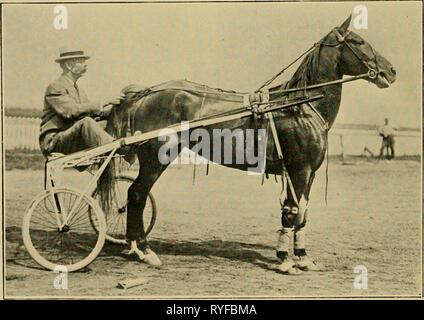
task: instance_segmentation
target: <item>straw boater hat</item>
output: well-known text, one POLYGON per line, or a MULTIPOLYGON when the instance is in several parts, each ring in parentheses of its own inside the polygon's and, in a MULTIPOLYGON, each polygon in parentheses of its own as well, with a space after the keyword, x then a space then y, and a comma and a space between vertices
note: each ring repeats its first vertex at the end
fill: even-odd
POLYGON ((59 49, 59 58, 55 59, 55 62, 59 63, 64 60, 78 58, 83 58, 88 59, 91 57, 86 55, 85 55, 83 50, 75 48, 71 48, 65 47, 59 49))

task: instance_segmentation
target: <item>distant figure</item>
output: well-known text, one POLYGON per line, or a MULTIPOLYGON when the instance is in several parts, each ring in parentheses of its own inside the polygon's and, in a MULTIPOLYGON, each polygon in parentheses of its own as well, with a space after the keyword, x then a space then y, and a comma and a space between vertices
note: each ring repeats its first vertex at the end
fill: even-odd
POLYGON ((395 147, 394 131, 394 127, 389 124, 389 120, 390 119, 386 118, 384 119, 385 123, 384 126, 380 127, 379 130, 379 134, 382 138, 382 143, 380 151, 380 159, 383 159, 384 155, 384 151, 386 148, 386 156, 389 161, 395 157, 395 152, 394 145, 395 147))

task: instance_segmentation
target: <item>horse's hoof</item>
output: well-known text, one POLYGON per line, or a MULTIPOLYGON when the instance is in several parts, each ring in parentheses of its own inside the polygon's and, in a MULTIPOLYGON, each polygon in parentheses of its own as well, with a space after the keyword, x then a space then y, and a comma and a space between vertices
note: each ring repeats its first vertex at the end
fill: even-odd
POLYGON ((298 258, 300 259, 298 261, 297 259, 295 266, 301 270, 306 271, 322 271, 322 268, 313 260, 307 256, 303 256, 298 258))
POLYGON ((136 248, 131 248, 128 250, 124 250, 123 253, 129 257, 136 257, 140 260, 144 260, 145 256, 145 254, 140 249, 136 248))
POLYGON ((296 267, 295 263, 290 259, 288 259, 284 261, 279 265, 278 269, 281 273, 286 274, 293 275, 297 275, 302 273, 302 271, 296 267))
POLYGON ((155 252, 150 249, 146 249, 145 252, 144 256, 142 260, 144 262, 154 267, 161 267, 162 265, 162 263, 158 256, 157 256, 155 252))

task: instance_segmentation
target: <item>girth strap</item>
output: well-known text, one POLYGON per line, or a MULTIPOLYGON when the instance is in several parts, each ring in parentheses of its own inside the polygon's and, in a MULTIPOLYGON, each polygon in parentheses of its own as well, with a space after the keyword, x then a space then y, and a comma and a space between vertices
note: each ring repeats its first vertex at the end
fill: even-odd
POLYGON ((285 166, 284 161, 283 155, 281 147, 276 128, 272 112, 270 112, 265 114, 265 116, 269 119, 269 123, 271 128, 271 130, 275 144, 278 156, 281 161, 282 165, 282 179, 286 179, 288 184, 289 189, 294 200, 297 206, 299 204, 290 176, 285 166))

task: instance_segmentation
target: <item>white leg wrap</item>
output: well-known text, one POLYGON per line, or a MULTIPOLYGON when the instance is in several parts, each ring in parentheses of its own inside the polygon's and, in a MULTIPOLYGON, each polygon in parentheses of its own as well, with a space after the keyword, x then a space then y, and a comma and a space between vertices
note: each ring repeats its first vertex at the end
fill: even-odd
POLYGON ((294 249, 305 249, 306 245, 306 236, 305 227, 302 228, 294 231, 294 249))
POLYGON ((280 232, 279 234, 278 243, 276 250, 279 251, 289 252, 291 241, 293 230, 292 228, 283 228, 280 232))

